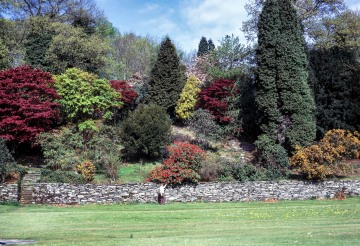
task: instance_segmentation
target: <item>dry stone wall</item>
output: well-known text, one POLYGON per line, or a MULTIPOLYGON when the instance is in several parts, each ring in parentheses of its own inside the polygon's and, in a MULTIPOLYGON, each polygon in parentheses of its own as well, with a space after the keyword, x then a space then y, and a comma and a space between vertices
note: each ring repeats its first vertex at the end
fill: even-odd
MULTIPOLYGON (((354 196, 360 196, 360 180, 354 180, 350 181, 327 181, 321 182, 299 181, 259 182, 224 182, 202 183, 195 185, 186 185, 171 187, 166 187, 165 192, 167 202, 197 202, 201 201, 212 202, 243 201, 261 201, 267 199, 290 200, 296 199, 300 200, 320 198, 333 198, 337 192, 342 191, 347 195, 354 196)), ((29 203, 38 204, 77 204, 100 203, 104 204, 129 202, 150 203, 156 203, 159 189, 159 185, 151 183, 113 185, 99 185, 89 184, 83 185, 35 183, 32 188, 32 199, 29 203)), ((0 201, 16 200, 17 196, 17 189, 16 185, 9 185, 5 186, 0 186, 0 201)))
POLYGON ((5 202, 17 202, 18 200, 18 185, 16 184, 0 184, 0 202, 4 201, 5 202))

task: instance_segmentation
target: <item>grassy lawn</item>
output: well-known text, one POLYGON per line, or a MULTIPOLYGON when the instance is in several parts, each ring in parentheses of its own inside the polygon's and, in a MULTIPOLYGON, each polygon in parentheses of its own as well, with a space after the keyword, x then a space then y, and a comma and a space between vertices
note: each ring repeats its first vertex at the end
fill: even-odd
POLYGON ((7 205, 0 205, 0 239, 28 239, 37 240, 39 245, 189 245, 359 245, 360 239, 360 196, 342 201, 326 200, 296 201, 284 201, 276 203, 264 203, 260 202, 242 203, 175 203, 162 206, 155 204, 88 205, 73 207, 35 206, 20 207, 7 205))
MULTIPOLYGON (((118 173, 119 178, 118 183, 141 183, 145 181, 145 180, 148 176, 151 170, 152 170, 158 165, 160 165, 160 163, 156 162, 152 163, 150 163, 140 164, 141 163, 128 164, 120 167, 118 173)), ((106 180, 106 178, 104 174, 97 174, 95 177, 95 183, 99 183, 105 180, 106 180)))

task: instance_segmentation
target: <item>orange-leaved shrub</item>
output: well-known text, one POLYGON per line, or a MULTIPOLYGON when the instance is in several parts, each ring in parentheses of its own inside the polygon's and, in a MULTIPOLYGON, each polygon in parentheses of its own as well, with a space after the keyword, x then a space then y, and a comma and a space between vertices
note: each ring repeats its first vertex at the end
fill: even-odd
POLYGON ((93 180, 95 175, 96 168, 92 162, 88 160, 86 160, 81 163, 77 165, 77 172, 81 174, 85 181, 89 182, 93 180))
POLYGON ((349 170, 349 166, 342 162, 343 161, 349 159, 358 159, 360 156, 360 134, 357 132, 352 133, 351 131, 339 129, 335 129, 327 132, 324 137, 317 143, 305 148, 297 147, 296 152, 290 159, 290 164, 292 168, 302 174, 308 179, 320 180, 325 178, 330 175, 345 173, 349 170))
POLYGON ((179 184, 187 182, 197 182, 200 178, 199 172, 201 168, 201 164, 206 156, 206 152, 197 146, 186 142, 175 142, 174 145, 166 147, 169 154, 169 157, 163 161, 162 166, 158 167, 151 171, 148 180, 150 182, 162 183, 171 184, 179 184))

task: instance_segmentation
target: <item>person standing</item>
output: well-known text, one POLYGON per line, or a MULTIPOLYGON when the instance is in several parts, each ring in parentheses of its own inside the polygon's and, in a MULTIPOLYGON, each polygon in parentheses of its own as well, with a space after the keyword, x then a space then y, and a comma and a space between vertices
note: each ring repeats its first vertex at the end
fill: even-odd
POLYGON ((158 196, 158 200, 160 205, 164 205, 165 203, 165 189, 167 185, 168 184, 165 184, 161 183, 159 190, 160 191, 158 196))

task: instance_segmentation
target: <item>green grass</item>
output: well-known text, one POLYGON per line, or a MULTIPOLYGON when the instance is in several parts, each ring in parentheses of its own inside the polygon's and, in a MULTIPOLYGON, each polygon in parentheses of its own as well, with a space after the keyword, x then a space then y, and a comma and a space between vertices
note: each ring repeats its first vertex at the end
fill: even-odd
MULTIPOLYGON (((160 164, 161 163, 155 162, 154 163, 150 163, 140 164, 142 163, 127 164, 123 166, 120 167, 118 173, 119 179, 117 183, 143 183, 148 176, 151 170, 153 170, 156 166, 160 164)), ((105 174, 97 174, 95 177, 95 183, 100 183, 105 181, 106 183, 106 179, 105 174)))
POLYGON ((189 245, 355 245, 359 245, 360 239, 360 196, 342 201, 324 200, 298 201, 284 201, 276 203, 174 203, 161 206, 156 204, 102 205, 90 205, 74 207, 32 206, 25 207, 6 205, 0 205, 0 239, 28 239, 37 240, 39 245, 189 245))

